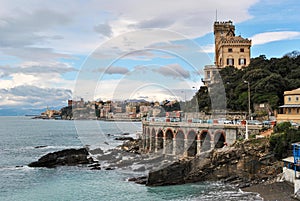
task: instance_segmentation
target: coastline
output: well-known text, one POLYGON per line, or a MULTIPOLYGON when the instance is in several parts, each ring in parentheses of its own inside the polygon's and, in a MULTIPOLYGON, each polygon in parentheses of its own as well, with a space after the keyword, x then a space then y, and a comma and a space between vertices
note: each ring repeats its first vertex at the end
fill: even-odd
POLYGON ((249 187, 241 188, 241 190, 245 192, 249 192, 258 193, 261 198, 265 201, 293 201, 297 200, 292 197, 294 194, 294 190, 293 185, 288 182, 284 181, 282 182, 266 182, 258 184, 253 185, 249 187))

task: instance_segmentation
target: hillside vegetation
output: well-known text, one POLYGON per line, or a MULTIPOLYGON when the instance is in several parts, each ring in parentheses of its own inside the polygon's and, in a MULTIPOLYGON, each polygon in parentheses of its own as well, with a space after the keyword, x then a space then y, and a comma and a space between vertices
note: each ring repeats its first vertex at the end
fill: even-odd
POLYGON ((225 109, 222 104, 218 105, 223 97, 217 97, 221 95, 220 90, 225 88, 227 108, 232 111, 247 111, 248 105, 248 85, 244 81, 250 82, 251 96, 251 106, 253 112, 253 104, 268 103, 273 111, 283 104, 283 93, 287 90, 292 90, 300 87, 300 53, 296 51, 287 54, 281 58, 275 58, 267 59, 264 55, 251 59, 251 62, 249 66, 241 69, 237 69, 232 66, 228 66, 220 71, 220 74, 222 81, 221 85, 219 84, 212 85, 211 95, 208 92, 207 87, 203 86, 201 87, 188 105, 194 106, 186 109, 189 111, 195 111, 195 107, 197 104, 199 111, 209 111, 211 108, 211 98, 214 93, 217 100, 214 103, 214 109, 225 109))

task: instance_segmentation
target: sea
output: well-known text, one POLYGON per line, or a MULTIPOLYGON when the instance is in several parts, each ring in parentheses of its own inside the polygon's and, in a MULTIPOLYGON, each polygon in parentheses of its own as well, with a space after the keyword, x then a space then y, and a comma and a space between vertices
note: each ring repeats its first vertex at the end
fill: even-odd
POLYGON ((121 143, 113 139, 117 136, 126 134, 134 137, 137 133, 141 131, 141 122, 111 122, 91 120, 51 120, 33 119, 30 117, 6 117, 2 116, 0 122, 0 201, 33 201, 37 200, 46 201, 72 201, 76 200, 91 201, 115 201, 119 200, 126 201, 132 201, 136 200, 151 201, 170 200, 183 201, 187 200, 220 201, 263 200, 255 193, 244 192, 234 186, 226 185, 220 182, 202 182, 189 184, 158 187, 149 187, 131 182, 126 181, 131 177, 136 176, 134 172, 123 171, 118 169, 112 170, 92 170, 84 166, 49 168, 31 168, 26 165, 34 161, 40 157, 50 152, 62 150, 62 149, 88 147, 92 149, 99 147, 104 150, 108 150, 116 146, 121 143))

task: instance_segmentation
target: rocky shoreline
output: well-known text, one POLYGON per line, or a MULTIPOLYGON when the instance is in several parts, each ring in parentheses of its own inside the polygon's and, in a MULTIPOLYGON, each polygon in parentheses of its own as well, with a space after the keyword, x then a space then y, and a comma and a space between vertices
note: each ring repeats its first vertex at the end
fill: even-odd
POLYGON ((268 139, 255 139, 241 142, 237 142, 232 146, 205 152, 196 157, 190 158, 180 158, 158 154, 145 154, 141 153, 140 144, 140 140, 123 138, 124 143, 116 148, 105 152, 99 148, 92 150, 84 148, 77 150, 65 150, 48 154, 42 157, 37 161, 28 165, 31 167, 55 167, 61 165, 86 165, 93 170, 112 170, 116 169, 127 170, 138 173, 138 177, 129 178, 128 180, 140 184, 151 186, 177 185, 181 184, 205 181, 219 181, 236 186, 238 188, 245 189, 271 181, 275 181, 277 176, 282 170, 282 163, 276 160, 273 155, 269 151, 268 139))
POLYGON ((238 187, 244 187, 274 178, 281 172, 282 164, 275 159, 273 155, 269 152, 268 141, 265 139, 257 139, 243 142, 237 142, 232 146, 220 149, 215 149, 211 151, 205 152, 194 158, 181 160, 174 163, 164 169, 158 170, 153 172, 149 172, 147 185, 152 186, 168 185, 189 183, 203 181, 221 181, 235 185, 238 187))

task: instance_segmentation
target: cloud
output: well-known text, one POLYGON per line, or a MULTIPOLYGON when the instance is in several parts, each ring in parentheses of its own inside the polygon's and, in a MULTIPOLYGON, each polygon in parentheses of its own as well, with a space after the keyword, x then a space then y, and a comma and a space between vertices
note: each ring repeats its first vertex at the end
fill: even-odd
POLYGON ((50 36, 44 32, 56 26, 63 26, 67 25, 71 21, 70 17, 64 14, 48 9, 39 9, 32 12, 19 12, 13 16, 1 17, 1 21, 0 28, 1 26, 0 39, 1 37, 0 43, 1 47, 22 47, 44 42, 49 39, 53 39, 55 40, 63 38, 63 36, 56 35, 50 36))
POLYGON ((61 58, 72 58, 72 56, 68 54, 54 52, 54 49, 50 48, 31 47, 15 48, 1 48, 0 46, 0 51, 7 55, 14 56, 18 58, 23 60, 38 61, 54 61, 61 58))
POLYGON ((281 31, 277 32, 270 32, 260 33, 255 35, 251 37, 252 41, 252 45, 260 45, 276 41, 287 40, 298 38, 300 38, 300 32, 290 31, 281 31))
POLYGON ((13 74, 20 74, 33 75, 38 76, 42 74, 64 74, 64 73, 77 71, 77 69, 73 68, 70 64, 58 62, 47 63, 33 62, 25 62, 20 65, 16 67, 6 66, 0 66, 0 71, 4 72, 0 76, 1 77, 9 76, 13 74))
POLYGON ((109 66, 111 67, 103 68, 99 68, 95 71, 99 72, 103 72, 103 73, 111 75, 116 74, 120 74, 122 75, 127 73, 130 71, 127 68, 118 66, 109 66))
POLYGON ((199 0, 178 1, 166 0, 162 2, 158 0, 148 1, 141 1, 129 0, 125 2, 119 2, 115 4, 110 2, 102 2, 101 7, 106 10, 109 10, 111 14, 114 14, 114 18, 109 22, 115 37, 125 32, 122 31, 128 31, 139 28, 158 28, 167 29, 181 33, 189 37, 198 37, 207 33, 211 30, 212 19, 215 14, 215 9, 221 8, 222 12, 219 14, 220 18, 227 19, 231 19, 236 22, 240 22, 245 20, 251 18, 247 10, 251 6, 258 2, 257 0, 253 1, 248 1, 244 0, 237 2, 233 0, 222 2, 215 0, 206 1, 199 3, 199 0), (119 23, 117 22, 123 21, 123 23, 119 23), (233 9, 236 12, 232 12, 233 9), (118 25, 118 27, 112 25, 118 25))
POLYGON ((202 46, 201 52, 202 51, 206 53, 214 53, 215 51, 215 45, 213 44, 207 44, 209 45, 202 46))
POLYGON ((62 106, 66 105, 66 100, 70 99, 72 95, 71 90, 66 89, 44 88, 28 85, 22 85, 24 86, 19 86, 8 89, 0 89, 0 96, 2 97, 0 100, 0 106, 5 107, 12 106, 16 106, 42 108, 46 107, 48 105, 52 107, 62 106))
POLYGON ((177 78, 182 78, 186 79, 190 78, 190 74, 189 71, 188 71, 178 64, 171 64, 159 68, 157 69, 152 70, 156 72, 157 72, 165 76, 167 76, 177 78))
POLYGON ((153 18, 148 20, 144 20, 140 22, 137 23, 136 27, 139 28, 164 28, 172 25, 173 23, 174 25, 174 20, 170 18, 161 18, 155 17, 157 18, 153 18))
POLYGON ((96 26, 95 25, 94 29, 96 32, 108 37, 112 36, 112 30, 109 24, 100 24, 96 26))

